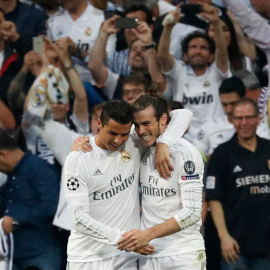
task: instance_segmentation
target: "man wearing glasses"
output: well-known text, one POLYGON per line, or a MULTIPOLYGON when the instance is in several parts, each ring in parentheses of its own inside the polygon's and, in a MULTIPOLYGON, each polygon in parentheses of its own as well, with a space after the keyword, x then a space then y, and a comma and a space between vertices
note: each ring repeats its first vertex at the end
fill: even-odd
POLYGON ((232 115, 232 123, 236 131, 236 133, 231 140, 219 146, 214 152, 211 158, 207 174, 206 187, 206 198, 209 202, 215 225, 217 229, 220 240, 222 253, 221 270, 245 269, 270 269, 270 260, 268 255, 270 242, 270 222, 269 218, 270 208, 270 141, 256 136, 256 130, 261 121, 256 103, 252 99, 243 98, 235 103, 232 115))

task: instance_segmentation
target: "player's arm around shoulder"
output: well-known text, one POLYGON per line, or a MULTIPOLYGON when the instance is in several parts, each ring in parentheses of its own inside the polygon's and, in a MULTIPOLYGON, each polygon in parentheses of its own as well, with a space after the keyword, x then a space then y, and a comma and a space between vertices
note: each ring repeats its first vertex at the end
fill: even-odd
POLYGON ((169 147, 176 143, 180 141, 188 127, 192 118, 193 114, 192 112, 186 109, 173 110, 170 114, 171 120, 167 126, 165 132, 157 138, 156 142, 157 144, 157 149, 155 157, 155 166, 158 171, 160 176, 165 179, 169 179, 167 178, 172 176, 171 175, 170 171, 173 171, 173 167, 170 161, 170 154, 169 147))

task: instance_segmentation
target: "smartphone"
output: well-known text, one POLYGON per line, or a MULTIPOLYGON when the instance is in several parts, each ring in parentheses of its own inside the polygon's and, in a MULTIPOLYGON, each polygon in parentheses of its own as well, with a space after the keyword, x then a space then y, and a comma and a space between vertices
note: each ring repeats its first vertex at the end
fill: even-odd
POLYGON ((106 10, 105 12, 104 10, 104 14, 105 20, 106 20, 110 18, 115 15, 115 11, 113 10, 106 10))
POLYGON ((117 29, 133 28, 137 28, 137 24, 138 20, 137 18, 130 18, 122 17, 124 18, 120 18, 116 20, 115 27, 117 29))
POLYGON ((197 14, 202 12, 202 6, 198 4, 184 4, 180 6, 181 12, 183 14, 197 14))
POLYGON ((34 37, 32 38, 33 44, 33 50, 40 54, 42 53, 43 43, 44 42, 42 37, 34 37))

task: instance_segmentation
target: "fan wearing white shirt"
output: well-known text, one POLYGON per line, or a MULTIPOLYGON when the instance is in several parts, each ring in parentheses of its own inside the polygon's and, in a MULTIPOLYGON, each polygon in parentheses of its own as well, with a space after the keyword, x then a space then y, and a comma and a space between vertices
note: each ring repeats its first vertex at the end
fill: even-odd
MULTIPOLYGON (((92 82, 90 78, 91 76, 89 70, 87 70, 87 63, 83 61, 90 52, 99 34, 100 27, 105 18, 102 10, 100 10, 83 0, 62 0, 62 4, 65 10, 60 12, 48 20, 48 36, 51 40, 55 41, 61 38, 70 38, 70 49, 75 57, 72 59, 76 65, 76 68, 82 80, 92 82)), ((107 53, 108 55, 114 52, 115 48, 115 36, 112 36, 109 40, 107 46, 107 53)))
POLYGON ((215 8, 210 5, 202 4, 203 9, 202 16, 210 21, 213 26, 215 34, 214 41, 204 34, 199 32, 195 32, 187 36, 183 42, 184 61, 180 62, 174 60, 173 56, 169 53, 169 39, 174 24, 184 15, 176 12, 171 14, 173 22, 166 21, 159 44, 158 52, 162 70, 167 80, 167 86, 164 95, 166 99, 171 99, 182 102, 185 107, 189 109, 194 113, 194 117, 191 122, 190 128, 185 137, 191 142, 195 139, 196 135, 202 124, 215 115, 216 117, 224 115, 220 102, 218 88, 221 82, 230 75, 227 47, 222 25, 215 8))

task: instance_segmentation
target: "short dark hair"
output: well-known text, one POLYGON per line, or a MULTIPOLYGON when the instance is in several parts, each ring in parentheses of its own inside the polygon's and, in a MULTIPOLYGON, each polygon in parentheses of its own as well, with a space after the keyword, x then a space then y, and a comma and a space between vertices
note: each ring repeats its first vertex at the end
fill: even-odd
POLYGON ((157 121, 159 121, 163 114, 166 113, 168 118, 167 122, 168 124, 170 120, 169 107, 167 101, 163 98, 162 98, 157 95, 150 94, 146 94, 141 96, 135 101, 133 105, 133 109, 134 113, 140 112, 140 111, 144 110, 149 107, 153 107, 157 121))
POLYGON ((258 116, 259 114, 259 112, 257 104, 253 99, 248 98, 244 97, 245 98, 242 98, 236 102, 235 103, 233 109, 233 113, 234 111, 237 106, 244 105, 252 105, 254 109, 255 115, 258 116))
POLYGON ((214 54, 215 52, 215 44, 213 40, 205 33, 199 31, 195 31, 191 33, 184 38, 181 44, 182 44, 182 46, 183 54, 187 53, 189 48, 189 44, 191 41, 192 40, 196 38, 203 38, 207 42, 209 46, 209 50, 211 54, 214 54))
POLYGON ((4 129, 0 129, 0 150, 12 150, 19 149, 19 146, 17 141, 14 136, 14 133, 9 130, 4 129))
POLYGON ((149 26, 150 25, 153 23, 152 16, 152 14, 149 8, 143 4, 134 4, 136 5, 132 5, 128 6, 125 12, 125 16, 129 13, 139 11, 143 11, 145 13, 146 17, 146 22, 149 26))
POLYGON ((224 79, 221 84, 219 88, 219 94, 225 94, 236 93, 239 97, 243 98, 246 94, 246 90, 245 86, 243 82, 239 77, 233 76, 232 77, 224 79))
POLYGON ((147 90, 150 86, 151 85, 149 81, 150 80, 147 80, 145 76, 140 72, 135 72, 127 76, 125 76, 122 80, 122 85, 126 84, 143 85, 144 87, 145 92, 147 92, 147 90))
POLYGON ((106 125, 110 119, 111 119, 117 122, 117 123, 125 125, 131 122, 133 122, 133 110, 130 104, 122 100, 111 100, 104 105, 100 118, 100 120, 102 124, 102 126, 106 125))

